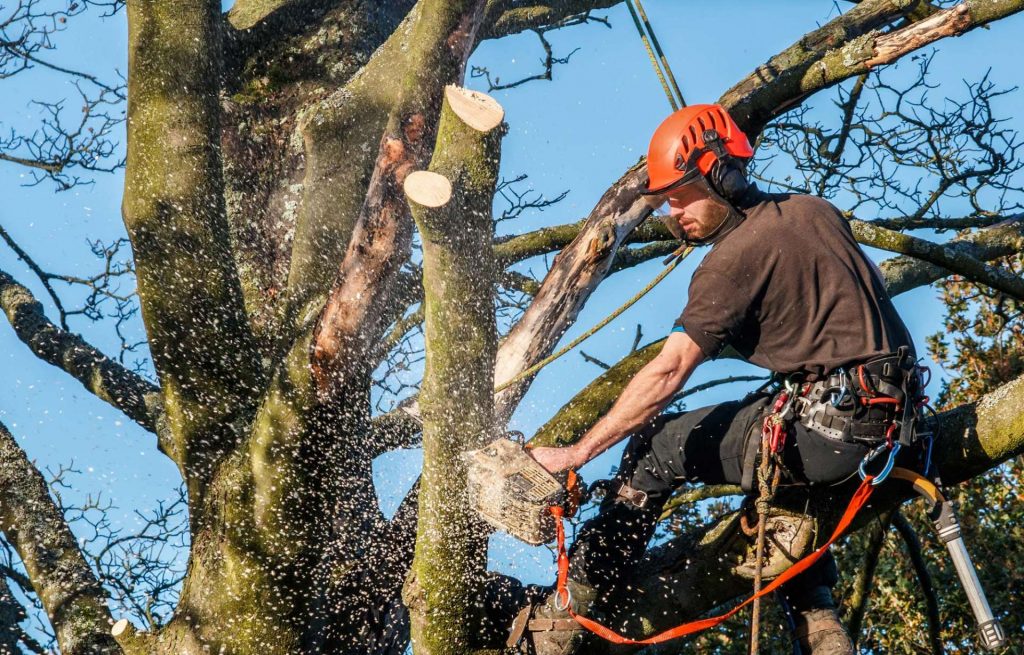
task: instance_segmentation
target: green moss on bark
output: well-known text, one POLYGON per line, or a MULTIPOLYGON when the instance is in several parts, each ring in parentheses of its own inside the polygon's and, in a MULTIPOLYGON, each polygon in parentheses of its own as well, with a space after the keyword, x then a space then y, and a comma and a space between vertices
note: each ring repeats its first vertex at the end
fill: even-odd
POLYGON ((493 435, 493 371, 497 340, 493 304, 495 269, 492 247, 493 229, 490 212, 497 175, 501 129, 482 134, 466 126, 445 102, 442 110, 435 153, 429 169, 451 180, 454 195, 446 206, 432 210, 409 201, 423 240, 424 301, 426 352, 426 366, 420 396, 423 430, 424 461, 419 500, 418 531, 413 569, 405 595, 410 608, 415 653, 472 653, 475 633, 474 609, 464 599, 478 597, 486 563, 486 532, 466 508, 466 472, 460 454, 489 440, 493 435))

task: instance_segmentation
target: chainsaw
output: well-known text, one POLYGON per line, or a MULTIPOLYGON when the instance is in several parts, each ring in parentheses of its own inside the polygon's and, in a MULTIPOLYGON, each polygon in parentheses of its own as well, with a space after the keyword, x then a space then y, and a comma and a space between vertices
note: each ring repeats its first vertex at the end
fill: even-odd
POLYGON ((522 442, 507 437, 517 433, 510 433, 505 437, 498 438, 479 449, 462 453, 467 466, 469 503, 487 523, 510 534, 531 545, 551 543, 556 537, 556 525, 550 507, 561 506, 570 517, 581 502, 584 486, 573 470, 552 475, 529 454, 528 449, 522 442))

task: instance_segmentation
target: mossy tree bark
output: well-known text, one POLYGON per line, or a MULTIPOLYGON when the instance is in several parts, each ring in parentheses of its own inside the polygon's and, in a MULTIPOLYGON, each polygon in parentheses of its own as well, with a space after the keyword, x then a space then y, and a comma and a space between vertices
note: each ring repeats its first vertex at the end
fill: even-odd
POLYGON ((121 648, 110 634, 111 619, 106 604, 106 594, 86 562, 59 508, 51 500, 46 482, 34 468, 5 425, 0 423, 0 507, 0 526, 7 541, 16 549, 53 628, 62 652, 68 655, 121 654, 121 648))
POLYGON ((493 412, 494 360, 497 342, 494 309, 495 264, 491 245, 494 231, 491 212, 499 162, 503 112, 491 98, 449 86, 442 109, 437 142, 429 170, 408 176, 405 187, 423 243, 426 366, 420 395, 423 424, 423 457, 416 553, 404 595, 411 610, 413 650, 416 654, 469 653, 481 619, 464 600, 480 596, 486 565, 487 531, 467 509, 466 474, 460 453, 486 443, 494 434, 493 412))
MULTIPOLYGON (((153 433, 188 483, 192 551, 176 614, 160 631, 145 635, 120 621, 110 643, 102 598, 32 468, 4 431, 4 536, 17 546, 67 652, 83 652, 79 643, 143 654, 403 653, 411 630, 400 592, 418 548, 407 591, 418 652, 470 652, 475 595, 485 564, 482 538, 459 501, 465 489, 458 453, 494 433, 527 390, 528 380, 491 401, 492 387, 545 357, 615 263, 620 245, 665 237, 639 225, 647 214, 637 195, 643 164, 632 167, 580 224, 494 243, 490 216, 501 129, 473 129, 443 100, 445 84, 463 82, 466 60, 478 41, 556 23, 581 11, 614 5, 618 0, 519 3, 502 0, 403 0, 383 4, 334 0, 238 0, 226 16, 216 0, 129 0, 128 157, 123 215, 134 249, 142 311, 160 384, 155 387, 51 322, 27 289, 0 270, 0 306, 26 346, 153 433), (410 440, 408 423, 381 421, 371 429, 370 372, 380 363, 383 333, 421 293, 427 326, 428 368, 422 391, 425 460, 423 480, 390 520, 379 511, 372 475, 372 458, 410 440), (497 350, 491 296, 497 270, 522 257, 562 250, 544 283, 534 289, 536 302, 497 350), (400 268, 409 261, 414 223, 402 191, 409 172, 428 167, 452 183, 453 198, 441 207, 412 203, 424 245, 423 284, 400 268), (32 534, 56 559, 33 559, 25 539, 32 534), (71 571, 74 593, 66 602, 50 591, 71 571), (31 493, 40 512, 29 517, 12 500, 31 493)), ((819 89, 927 41, 933 30, 897 0, 866 0, 770 61, 722 97, 754 134, 768 118, 819 89), (907 23, 882 35, 875 32, 898 21, 907 23)), ((981 471, 1020 447, 1009 415, 1016 391, 982 412, 967 407, 958 416, 981 436, 967 455, 942 451, 957 471, 981 471)), ((984 261, 1020 248, 1020 224, 997 227, 949 246, 984 261)), ((1001 0, 930 18, 940 37, 1018 10, 1023 3, 1001 0)), ((929 282, 949 272, 917 261, 891 267, 902 289, 929 282)), ((603 402, 656 345, 602 377, 603 402)), ((560 444, 584 428, 596 403, 573 402, 573 427, 557 432, 560 444)), ((660 245, 634 255, 635 262, 662 251, 660 245)))

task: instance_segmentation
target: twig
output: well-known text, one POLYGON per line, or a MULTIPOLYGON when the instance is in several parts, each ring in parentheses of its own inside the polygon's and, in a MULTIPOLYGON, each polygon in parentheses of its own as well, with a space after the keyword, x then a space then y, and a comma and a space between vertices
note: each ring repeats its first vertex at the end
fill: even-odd
POLYGON ((638 322, 636 329, 635 337, 632 345, 630 349, 630 354, 636 351, 643 336, 642 327, 638 322))
POLYGON ((721 484, 723 485, 705 485, 680 491, 667 501, 658 520, 663 521, 670 517, 678 510, 685 505, 691 504, 705 500, 743 494, 742 489, 737 485, 721 484))
POLYGON ((589 355, 581 350, 580 354, 585 361, 592 363, 596 365, 605 370, 611 369, 610 365, 596 358, 589 355))

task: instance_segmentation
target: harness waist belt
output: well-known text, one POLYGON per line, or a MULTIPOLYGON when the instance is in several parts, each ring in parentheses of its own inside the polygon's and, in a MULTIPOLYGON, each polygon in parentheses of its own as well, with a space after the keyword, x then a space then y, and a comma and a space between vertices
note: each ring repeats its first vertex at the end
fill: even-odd
POLYGON ((899 353, 876 358, 852 367, 831 372, 827 377, 807 385, 804 391, 796 400, 796 417, 809 430, 827 438, 848 442, 857 442, 873 445, 891 437, 892 427, 906 412, 908 397, 913 402, 919 388, 915 364, 912 357, 902 349, 899 353))

